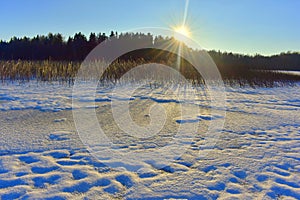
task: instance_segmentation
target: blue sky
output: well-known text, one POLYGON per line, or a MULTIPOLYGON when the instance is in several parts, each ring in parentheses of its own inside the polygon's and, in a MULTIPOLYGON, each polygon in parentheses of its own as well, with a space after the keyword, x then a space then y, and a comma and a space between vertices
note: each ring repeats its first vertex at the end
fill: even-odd
MULTIPOLYGON (((181 24, 184 16, 185 0, 0 0, 0 39, 8 40, 13 36, 21 37, 24 36, 34 36, 38 34, 57 33, 61 33, 66 37, 80 31, 87 35, 91 32, 104 32, 108 33, 112 30, 120 32, 143 27, 169 27, 177 24, 181 24)), ((267 55, 278 53, 289 50, 294 51, 300 51, 300 0, 294 0, 189 0, 189 5, 187 13, 187 24, 190 28, 192 32, 192 38, 205 48, 238 53, 253 54, 257 53, 267 55)))

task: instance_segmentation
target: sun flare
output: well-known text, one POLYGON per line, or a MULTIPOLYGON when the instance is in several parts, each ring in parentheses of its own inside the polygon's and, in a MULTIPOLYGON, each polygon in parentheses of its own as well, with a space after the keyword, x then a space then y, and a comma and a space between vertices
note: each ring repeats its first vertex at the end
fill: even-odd
POLYGON ((174 35, 173 35, 175 39, 181 42, 186 42, 184 41, 188 40, 186 39, 191 37, 191 33, 188 27, 186 26, 176 26, 178 27, 173 27, 174 35))

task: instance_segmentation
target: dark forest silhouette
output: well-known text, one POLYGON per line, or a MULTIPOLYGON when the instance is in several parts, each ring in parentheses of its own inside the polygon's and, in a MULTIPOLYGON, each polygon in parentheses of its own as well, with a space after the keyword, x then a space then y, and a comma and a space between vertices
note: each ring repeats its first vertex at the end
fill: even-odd
MULTIPOLYGON (((177 60, 178 56, 169 52, 157 49, 156 47, 178 44, 178 41, 171 37, 154 36, 149 33, 124 33, 120 34, 112 31, 109 36, 102 33, 97 34, 91 33, 88 38, 83 34, 79 32, 65 40, 62 34, 54 34, 50 33, 46 36, 36 36, 32 38, 25 37, 21 38, 13 37, 9 42, 3 41, 0 42, 0 77, 2 81, 9 80, 28 80, 35 79, 43 81, 65 81, 72 83, 81 63, 90 52, 100 43, 107 44, 115 40, 119 40, 123 45, 140 46, 142 43, 150 48, 137 50, 124 54, 112 63, 104 75, 100 79, 106 81, 116 83, 120 77, 129 70, 138 65, 154 62, 176 67, 177 60)), ((222 76, 223 80, 231 85, 267 86, 266 87, 284 84, 288 84, 300 81, 300 76, 292 74, 286 74, 272 70, 285 70, 300 71, 300 54, 297 52, 289 52, 271 56, 253 55, 254 56, 223 52, 211 50, 208 53, 216 64, 222 76)), ((195 84, 204 84, 203 80, 201 76, 190 63, 183 59, 181 59, 180 73, 195 84)), ((202 56, 205 50, 192 49, 183 44, 182 48, 188 51, 191 56, 202 56)), ((108 53, 112 49, 107 49, 108 53)))
MULTIPOLYGON (((40 36, 38 35, 32 38, 25 37, 21 38, 14 37, 9 41, 0 41, 0 60, 45 60, 68 61, 82 61, 92 49, 100 43, 112 38, 116 39, 125 40, 132 43, 139 42, 144 43, 155 48, 156 45, 169 42, 170 38, 159 36, 154 36, 149 33, 148 34, 140 33, 124 33, 120 34, 112 31, 108 37, 105 33, 98 33, 100 34, 91 33, 88 38, 80 32, 65 40, 61 33, 54 34, 50 33, 46 36, 40 36)), ((236 70, 241 69, 287 70, 300 70, 300 54, 297 52, 289 52, 271 56, 254 55, 254 56, 215 51, 213 50, 208 52, 219 68, 225 70, 235 68, 236 70)), ((130 54, 131 59, 137 59, 142 58, 148 60, 153 59, 148 55, 150 51, 143 51, 130 54)), ((169 57, 161 55, 158 59, 163 60, 169 59, 169 57)), ((152 49, 150 55, 154 54, 152 49)), ((196 54, 198 50, 193 50, 196 54)))

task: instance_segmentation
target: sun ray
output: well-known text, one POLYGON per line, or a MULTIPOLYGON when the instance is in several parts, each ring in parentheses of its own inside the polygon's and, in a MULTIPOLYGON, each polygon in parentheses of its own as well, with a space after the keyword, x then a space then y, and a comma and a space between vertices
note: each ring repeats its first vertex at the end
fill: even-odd
POLYGON ((171 27, 173 31, 173 37, 175 40, 175 42, 174 43, 178 50, 177 63, 177 69, 180 70, 181 62, 181 54, 184 49, 184 47, 186 44, 187 46, 190 41, 192 35, 191 34, 190 28, 187 23, 188 11, 189 4, 189 0, 185 0, 185 4, 184 9, 183 18, 181 23, 177 23, 177 25, 171 27))
POLYGON ((189 2, 189 0, 186 0, 185 5, 184 15, 183 20, 182 26, 185 26, 187 17, 189 2))

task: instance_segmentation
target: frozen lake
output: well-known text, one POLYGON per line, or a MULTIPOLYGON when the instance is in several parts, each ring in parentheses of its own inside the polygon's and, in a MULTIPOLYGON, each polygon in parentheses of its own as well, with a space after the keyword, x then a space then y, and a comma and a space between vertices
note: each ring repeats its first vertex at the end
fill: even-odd
POLYGON ((172 91, 179 91, 175 86, 171 92, 158 88, 142 87, 129 96, 126 92, 126 85, 119 88, 124 93, 119 93, 112 89, 98 87, 94 96, 79 94, 72 94, 72 87, 50 84, 26 83, 28 84, 3 84, 0 88, 0 191, 1 199, 149 199, 169 199, 173 198, 196 199, 300 199, 300 86, 267 88, 250 88, 226 87, 225 105, 220 107, 212 106, 205 90, 201 90, 189 101, 191 88, 183 88, 185 101, 181 101, 172 91), (78 134, 78 127, 74 122, 74 110, 83 109, 96 114, 98 123, 109 140, 109 144, 100 143, 98 151, 91 154, 81 140, 83 136, 78 134), (150 111, 154 105, 165 116, 163 126, 156 134, 149 136, 143 134, 133 137, 116 119, 112 111, 113 106, 128 104, 131 120, 139 127, 151 126, 151 121, 158 125, 161 120, 155 120, 162 116, 150 111), (180 127, 184 127, 183 132, 188 132, 179 140, 179 146, 186 148, 179 154, 171 154, 166 147, 173 141, 180 127), (224 123, 222 127, 207 135, 208 128, 220 122, 224 123), (151 156, 153 152, 166 153, 166 158, 175 157, 168 160, 158 156, 151 156), (80 103, 72 105, 72 95, 80 103), (222 111, 223 115, 217 115, 215 111, 222 111), (192 136, 187 133, 192 132, 192 136))

